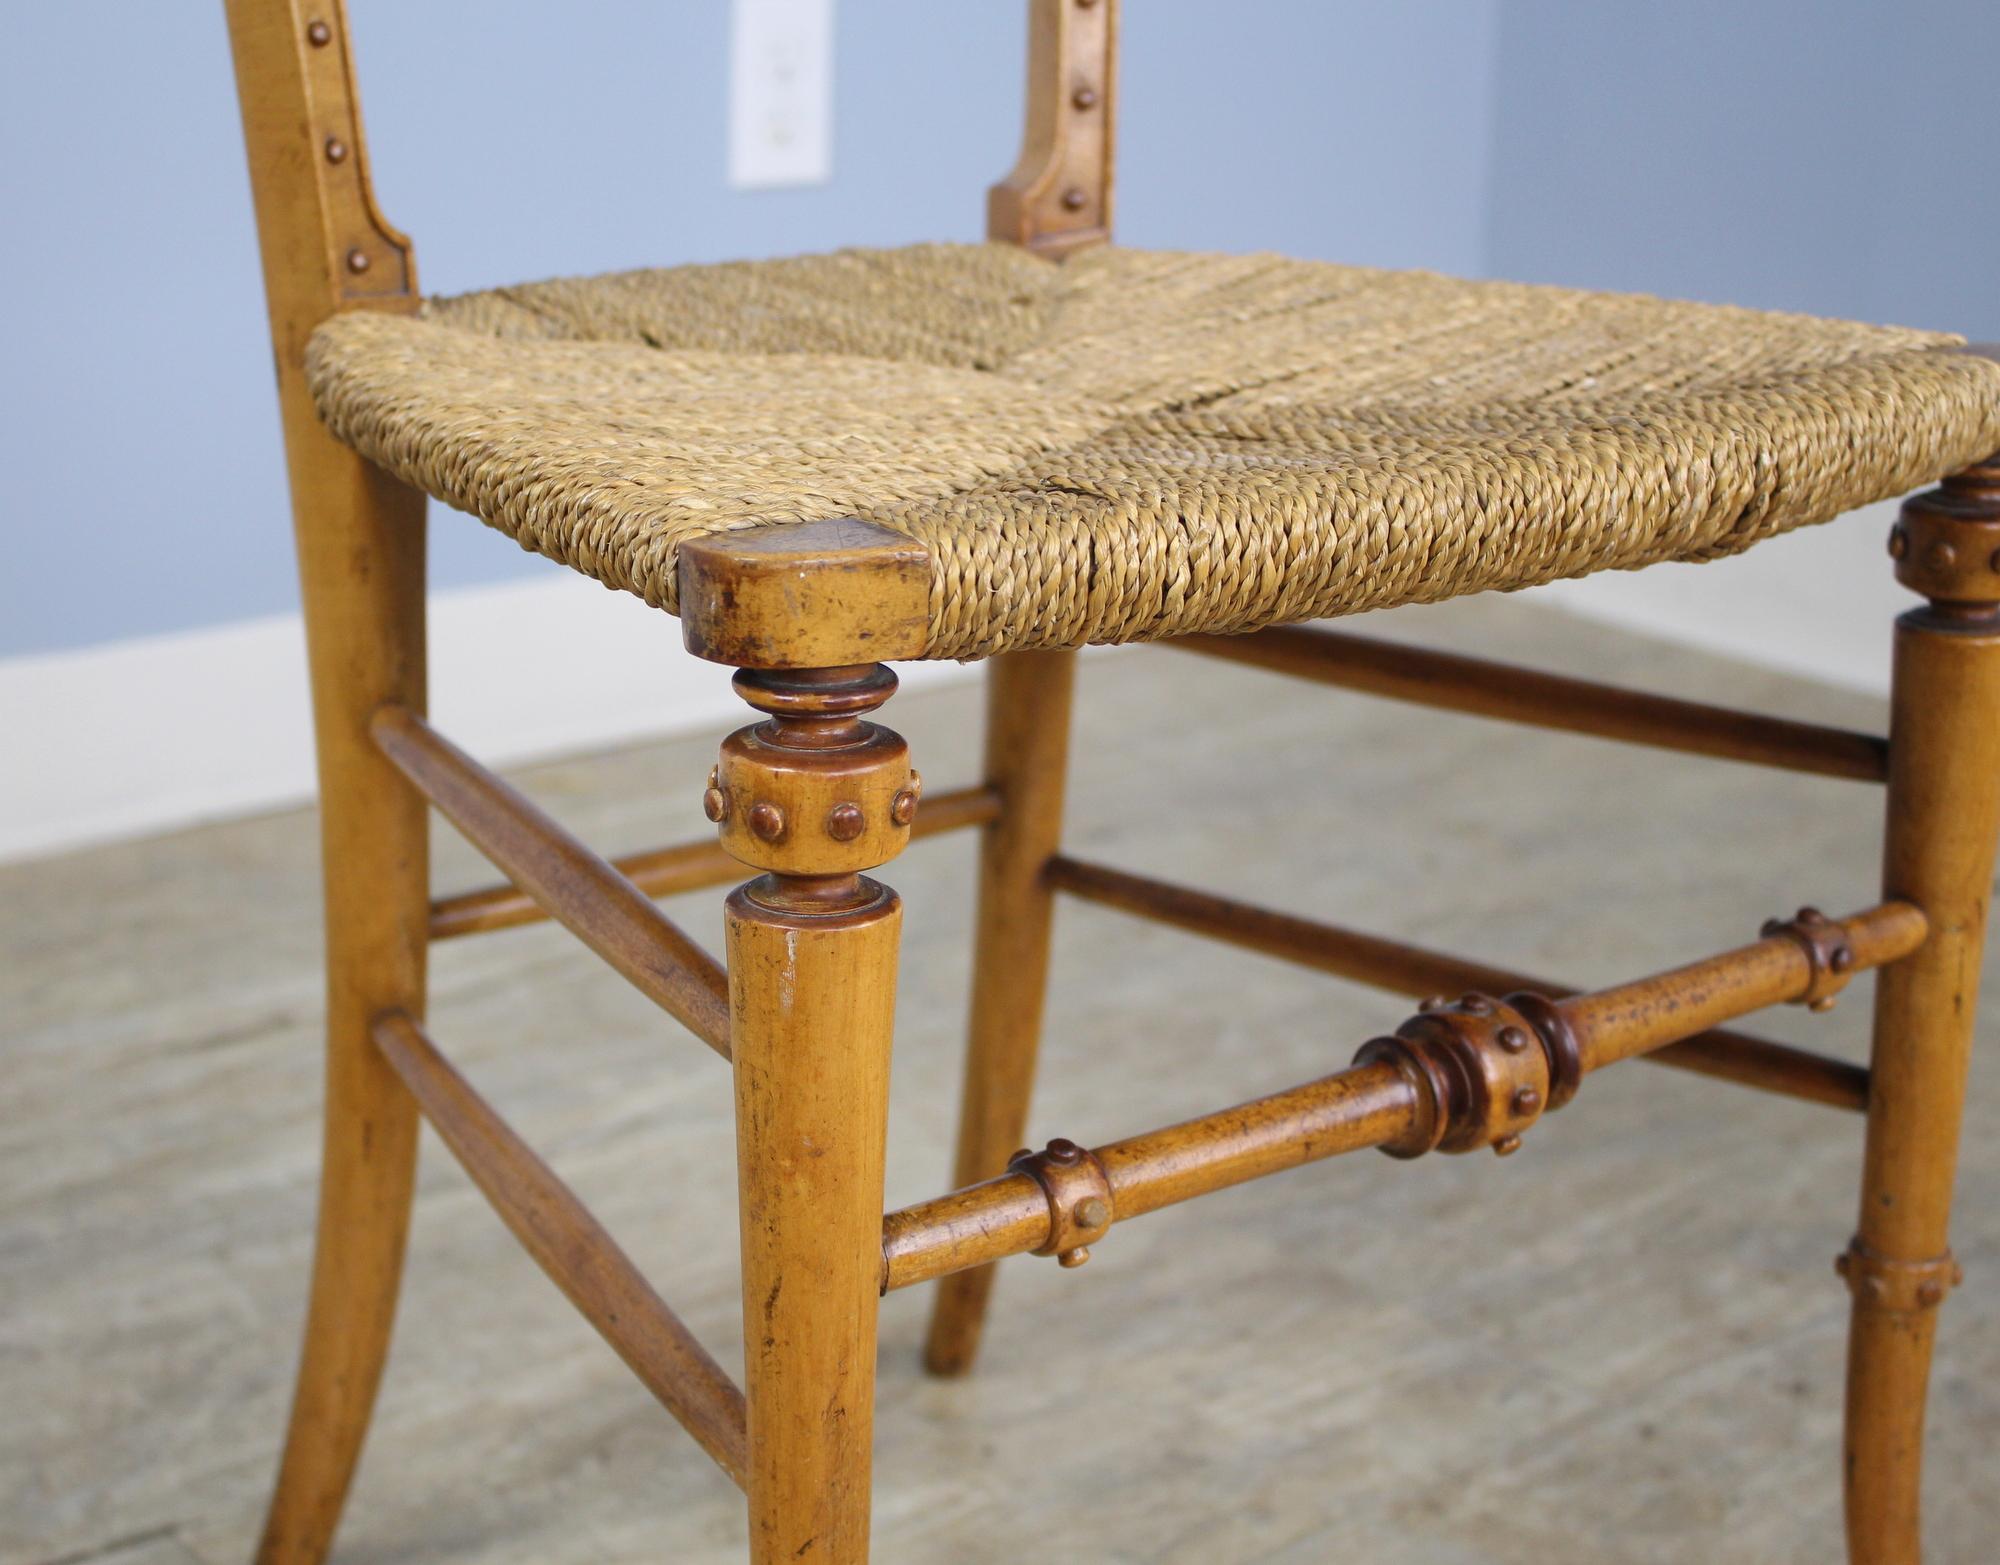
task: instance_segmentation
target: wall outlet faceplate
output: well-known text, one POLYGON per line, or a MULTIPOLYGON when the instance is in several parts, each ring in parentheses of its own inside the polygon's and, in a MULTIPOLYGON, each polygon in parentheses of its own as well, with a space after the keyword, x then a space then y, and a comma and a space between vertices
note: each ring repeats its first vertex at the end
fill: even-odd
POLYGON ((833 0, 733 0, 729 122, 729 181, 741 189, 824 184, 831 176, 833 0))

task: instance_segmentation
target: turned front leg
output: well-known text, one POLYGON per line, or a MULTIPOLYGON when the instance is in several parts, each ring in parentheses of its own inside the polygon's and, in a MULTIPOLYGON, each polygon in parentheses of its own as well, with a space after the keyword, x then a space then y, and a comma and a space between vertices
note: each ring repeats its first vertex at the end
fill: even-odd
POLYGON ((896 893, 861 874, 901 851, 916 807, 916 781, 901 737, 865 719, 896 687, 886 666, 738 674, 736 689, 768 719, 730 737, 705 802, 730 852, 766 873, 733 892, 725 910, 738 1147, 746 1366, 749 1513, 754 1565, 801 1561, 857 1565, 867 1560, 888 1079, 901 909, 896 893))
POLYGON ((1849 1553, 1856 1565, 1915 1565, 1920 1557, 1919 1499, 1926 1390, 1939 1306, 1959 1276, 1946 1239, 2000 808, 2000 459, 1910 501, 1891 541, 1899 579, 1932 600, 1897 625, 1884 885, 1889 895, 1917 902, 1929 918, 1931 934, 1917 953, 1884 969, 1878 980, 1863 1190, 1857 1235, 1840 1268, 1853 1292, 1844 1470, 1849 1553))

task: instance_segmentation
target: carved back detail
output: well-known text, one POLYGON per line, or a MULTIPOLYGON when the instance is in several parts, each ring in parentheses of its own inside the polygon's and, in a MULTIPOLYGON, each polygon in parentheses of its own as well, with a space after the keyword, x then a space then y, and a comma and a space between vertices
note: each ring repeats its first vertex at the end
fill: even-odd
POLYGON ((1112 225, 1116 87, 1117 0, 1030 0, 1030 37, 1026 127, 1016 167, 988 192, 988 235, 1056 256, 1109 239, 1112 225))
POLYGON ((315 325, 346 307, 413 311, 419 301, 411 241, 382 217, 371 190, 344 0, 225 0, 260 236, 274 342, 282 370, 295 366, 315 325))
MULTIPOLYGON (((275 344, 283 366, 295 366, 314 327, 338 309, 415 310, 418 297, 412 242, 381 215, 371 185, 344 0, 226 0, 275 344)), ((1111 226, 1118 0, 1029 0, 1030 37, 1026 128, 1017 165, 988 192, 988 235, 1056 255, 1109 239, 1111 226)))

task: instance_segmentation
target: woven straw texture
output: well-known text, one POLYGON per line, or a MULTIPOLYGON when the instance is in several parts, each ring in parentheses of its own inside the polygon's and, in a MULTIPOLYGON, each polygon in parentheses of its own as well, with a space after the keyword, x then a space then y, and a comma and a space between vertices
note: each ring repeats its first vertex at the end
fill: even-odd
POLYGON ((1719 307, 1247 256, 1094 249, 1059 265, 1005 245, 910 247, 554 281, 430 302, 418 318, 354 312, 325 324, 311 341, 307 371, 322 413, 339 436, 409 481, 548 556, 672 611, 678 544, 701 534, 782 522, 857 515, 923 541, 933 557, 929 657, 1239 630, 1670 560, 1705 560, 1923 484, 2000 448, 2000 364, 1944 351, 1950 336, 1719 307))

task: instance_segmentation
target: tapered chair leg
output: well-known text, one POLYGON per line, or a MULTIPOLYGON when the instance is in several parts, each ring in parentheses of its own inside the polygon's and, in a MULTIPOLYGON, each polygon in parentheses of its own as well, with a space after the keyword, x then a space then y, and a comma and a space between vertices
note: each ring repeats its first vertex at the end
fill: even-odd
POLYGON ((1850 1558, 1858 1565, 1915 1565, 1920 1558, 1919 1499, 1927 1381, 1939 1306, 1957 1279, 1947 1229, 2000 811, 2000 576, 1990 564, 2000 540, 2000 468, 1989 464, 1907 504, 1893 541, 1900 579, 1933 599, 1897 623, 1884 885, 1924 908, 1932 933, 1919 951, 1879 974, 1861 1211, 1856 1239, 1839 1264, 1853 1294, 1846 1417, 1844 1485, 1850 1558))
POLYGON ((882 1229, 888 1081, 901 910, 895 893, 858 872, 891 858, 905 843, 918 800, 903 741, 861 717, 894 691, 894 675, 879 667, 782 674, 739 674, 736 688, 771 718, 727 740, 709 799, 727 849, 765 874, 733 892, 725 909, 734 1066, 745 1330, 749 1515, 753 1565, 862 1565, 868 1554, 877 1311, 883 1283, 882 1229))
POLYGON ((287 431, 293 442, 300 550, 319 761, 327 978, 325 1135, 315 1259, 303 1353, 281 1466, 257 1557, 261 1565, 315 1565, 327 1555, 366 1432, 391 1332, 411 1202, 417 1118, 413 1099, 370 1041, 370 1021, 385 1010, 422 1014, 428 915, 427 807, 370 741, 367 724, 377 706, 395 700, 421 712, 425 698, 423 498, 336 445, 315 423, 287 431))
MULTIPOLYGON (((983 831, 968 1044, 954 1177, 959 1188, 1002 1173, 1025 1136, 1044 1007, 1053 902, 1043 869, 1059 847, 1076 653, 1057 651, 1018 653, 995 660, 988 673, 985 760, 987 783, 1002 796, 1003 814, 983 831)), ((996 1274, 991 1264, 951 1275, 940 1282, 925 1351, 925 1365, 935 1375, 963 1375, 975 1359, 996 1274)))

